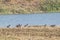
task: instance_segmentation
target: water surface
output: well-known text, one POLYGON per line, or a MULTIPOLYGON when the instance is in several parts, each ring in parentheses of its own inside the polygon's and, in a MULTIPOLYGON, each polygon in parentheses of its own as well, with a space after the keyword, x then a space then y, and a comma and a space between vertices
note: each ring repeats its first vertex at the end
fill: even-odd
POLYGON ((51 24, 60 25, 60 13, 49 13, 45 14, 24 14, 12 15, 0 15, 0 27, 5 27, 10 24, 12 26, 10 27, 15 26, 18 24, 21 24, 26 25, 24 24, 35 25, 42 25, 46 24, 51 25, 51 24))

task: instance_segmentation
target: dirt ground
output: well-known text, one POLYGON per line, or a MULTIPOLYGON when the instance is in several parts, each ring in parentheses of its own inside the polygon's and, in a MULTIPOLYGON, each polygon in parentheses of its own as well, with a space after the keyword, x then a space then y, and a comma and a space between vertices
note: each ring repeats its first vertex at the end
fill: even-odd
POLYGON ((20 28, 22 27, 18 28, 0 28, 0 40, 60 40, 60 27, 26 27, 20 28))

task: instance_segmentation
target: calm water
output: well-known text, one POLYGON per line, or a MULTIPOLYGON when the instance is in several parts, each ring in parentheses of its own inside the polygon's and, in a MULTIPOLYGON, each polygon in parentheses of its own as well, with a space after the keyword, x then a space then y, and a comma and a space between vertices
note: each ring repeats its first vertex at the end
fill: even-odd
POLYGON ((60 25, 60 13, 52 13, 54 14, 50 13, 48 14, 26 14, 14 15, 0 15, 0 27, 5 27, 10 24, 12 26, 14 26, 18 24, 23 24, 23 25, 27 24, 32 25, 39 25, 46 24, 50 25, 53 24, 60 25))

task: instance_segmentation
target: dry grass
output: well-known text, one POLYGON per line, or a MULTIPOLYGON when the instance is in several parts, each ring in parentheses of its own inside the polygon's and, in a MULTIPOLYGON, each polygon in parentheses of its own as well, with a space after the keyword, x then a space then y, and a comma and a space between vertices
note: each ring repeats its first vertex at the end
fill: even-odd
POLYGON ((60 40, 60 27, 24 27, 22 28, 0 28, 0 40, 60 40))
POLYGON ((60 0, 10 0, 12 1, 7 0, 3 1, 5 0, 0 0, 0 14, 27 14, 38 13, 51 12, 60 12, 60 0))

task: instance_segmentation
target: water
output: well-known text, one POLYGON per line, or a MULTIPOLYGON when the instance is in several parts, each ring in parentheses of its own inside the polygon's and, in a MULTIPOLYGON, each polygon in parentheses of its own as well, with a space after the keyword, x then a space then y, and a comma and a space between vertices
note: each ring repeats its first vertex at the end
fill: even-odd
POLYGON ((5 27, 10 24, 12 26, 10 27, 15 26, 18 24, 21 24, 26 25, 24 24, 35 25, 42 25, 46 24, 51 25, 51 24, 60 25, 60 13, 50 13, 46 14, 22 14, 18 15, 20 14, 16 15, 0 15, 0 27, 5 27))

